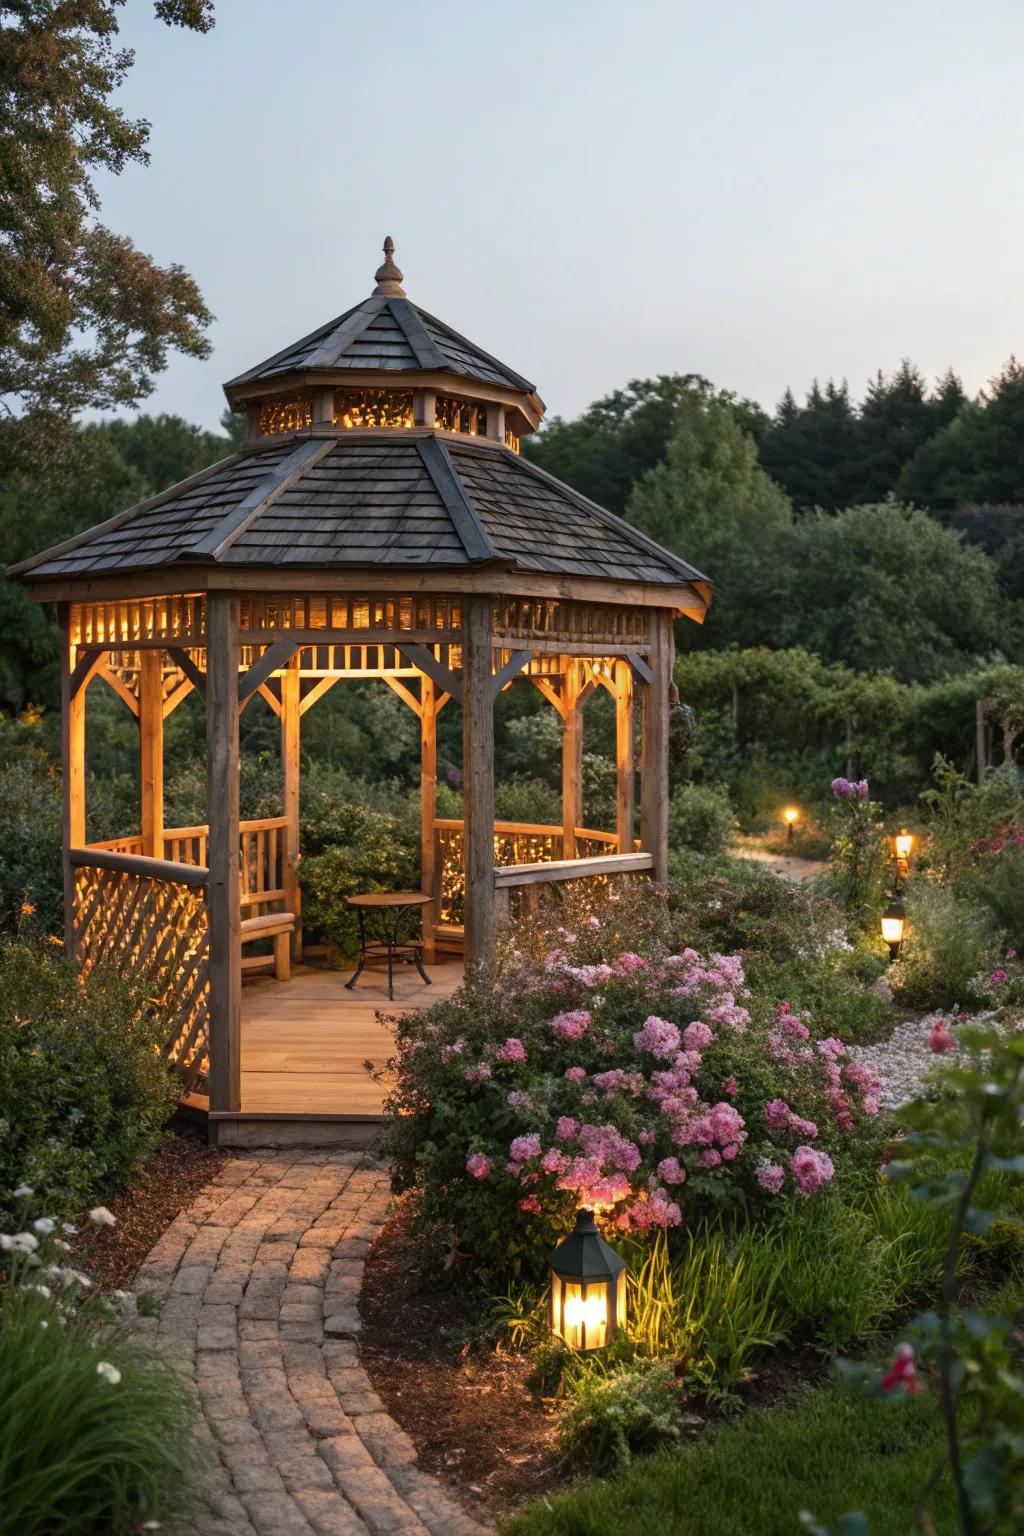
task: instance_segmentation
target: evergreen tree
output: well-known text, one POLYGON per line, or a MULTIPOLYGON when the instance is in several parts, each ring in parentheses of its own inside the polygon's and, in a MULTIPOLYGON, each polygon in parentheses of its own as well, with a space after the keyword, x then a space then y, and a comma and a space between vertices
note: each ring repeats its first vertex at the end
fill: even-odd
POLYGON ((680 396, 674 429, 664 462, 645 475, 630 498, 627 514, 631 522, 705 572, 716 586, 716 594, 701 643, 759 643, 769 626, 773 597, 772 569, 778 563, 793 520, 789 501, 759 465, 756 444, 738 421, 729 397, 712 395, 698 387, 680 396))
POLYGON ((959 507, 975 504, 1024 504, 1024 369, 1013 356, 976 402, 963 403, 950 423, 923 444, 901 474, 896 490, 901 498, 948 514, 959 507))
MULTIPOLYGON (((634 380, 623 389, 593 403, 581 416, 570 422, 555 416, 536 437, 523 439, 524 455, 609 510, 623 515, 632 490, 643 475, 662 461, 672 434, 680 401, 694 392, 711 397, 714 387, 699 375, 662 375, 654 380, 634 380)), ((757 404, 728 395, 728 399, 747 431, 755 435, 764 429, 767 420, 757 404)))
POLYGON ((763 467, 786 492, 797 509, 803 511, 818 507, 833 511, 858 499, 858 452, 857 421, 845 381, 838 385, 830 379, 823 390, 815 379, 803 406, 796 406, 791 393, 787 390, 761 443, 760 454, 763 467))
POLYGON ((880 501, 892 492, 903 468, 936 428, 934 412, 928 398, 926 383, 920 371, 906 358, 889 378, 880 370, 870 382, 860 408, 858 425, 859 463, 857 499, 864 502, 880 501))

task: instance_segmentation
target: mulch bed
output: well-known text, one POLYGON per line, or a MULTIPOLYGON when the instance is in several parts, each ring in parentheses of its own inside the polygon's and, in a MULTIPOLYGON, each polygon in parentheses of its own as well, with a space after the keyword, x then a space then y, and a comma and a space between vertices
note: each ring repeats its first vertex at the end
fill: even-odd
POLYGON ((462 1496, 487 1508, 501 1509, 543 1493, 559 1480, 553 1450, 554 1414, 526 1385, 532 1364, 520 1355, 499 1355, 482 1335, 487 1319, 481 1292, 423 1271, 413 1260, 423 1241, 412 1230, 412 1209, 408 1199, 402 1201, 368 1253, 360 1301, 364 1330, 359 1344, 362 1362, 387 1409, 413 1439, 422 1468, 452 1483, 462 1496))
POLYGON ((73 1241, 73 1264, 89 1277, 98 1290, 128 1289, 147 1254, 176 1215, 214 1178, 228 1159, 228 1154, 210 1147, 201 1128, 185 1124, 176 1126, 144 1164, 132 1188, 105 1202, 116 1219, 116 1226, 94 1226, 86 1216, 78 1220, 79 1234, 73 1241))
MULTIPOLYGON (((414 1261, 423 1241, 413 1229, 413 1209, 409 1198, 402 1199, 368 1254, 360 1300, 364 1329, 360 1343, 361 1360, 386 1408, 412 1438, 423 1468, 451 1484, 465 1501, 475 1501, 483 1514, 495 1515, 565 1484, 573 1476, 558 1464, 554 1443, 558 1407, 532 1390, 528 1382, 534 1364, 527 1356, 495 1353, 487 1322, 486 1300, 478 1286, 454 1282, 414 1261)), ((809 1387, 823 1382, 829 1374, 828 1360, 816 1349, 794 1349, 767 1355, 739 1392, 743 1407, 784 1408, 809 1387)), ((710 1424, 732 1416, 737 1407, 700 1403, 695 1417, 710 1424)))

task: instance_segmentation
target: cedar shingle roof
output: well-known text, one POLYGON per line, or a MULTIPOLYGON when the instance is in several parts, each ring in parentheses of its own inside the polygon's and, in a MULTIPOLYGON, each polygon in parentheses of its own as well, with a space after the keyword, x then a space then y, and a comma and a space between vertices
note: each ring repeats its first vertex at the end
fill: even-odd
POLYGON ((443 371, 533 395, 535 386, 403 296, 375 295, 224 385, 227 391, 242 385, 273 380, 277 376, 306 371, 345 370, 398 372, 405 371, 443 371))
POLYGON ((527 571, 675 586, 706 580, 693 567, 530 463, 502 448, 444 437, 395 432, 312 437, 242 453, 12 571, 37 579, 100 575, 210 562, 237 567, 371 568, 375 566, 461 568, 497 562, 527 571))

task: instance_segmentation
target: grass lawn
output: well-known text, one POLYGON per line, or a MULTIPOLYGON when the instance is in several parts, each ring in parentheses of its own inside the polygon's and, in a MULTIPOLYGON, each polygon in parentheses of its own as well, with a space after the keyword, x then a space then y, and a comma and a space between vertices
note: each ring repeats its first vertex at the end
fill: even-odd
MULTIPOLYGON (((825 1524, 859 1509, 869 1515, 872 1536, 905 1536, 912 1530, 915 1500, 942 1451, 942 1428, 934 1404, 926 1400, 889 1403, 867 1402, 832 1386, 808 1391, 795 1408, 783 1412, 749 1411, 737 1424, 720 1426, 683 1448, 639 1461, 616 1482, 590 1481, 529 1507, 504 1523, 501 1536, 798 1536, 800 1510, 808 1509, 825 1524)), ((957 1530, 949 1482, 945 1480, 929 1505, 937 1536, 957 1530)))

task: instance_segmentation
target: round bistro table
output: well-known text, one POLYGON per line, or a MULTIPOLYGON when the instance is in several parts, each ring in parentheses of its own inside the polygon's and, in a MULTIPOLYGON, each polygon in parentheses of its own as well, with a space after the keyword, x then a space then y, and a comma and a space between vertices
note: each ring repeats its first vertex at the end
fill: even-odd
POLYGON ((352 991, 363 970, 374 963, 387 964, 389 1000, 394 1000, 393 973, 395 963, 414 964, 425 984, 432 984, 422 964, 422 939, 402 939, 401 934, 402 924, 408 914, 427 905, 433 900, 432 896, 421 891, 411 892, 383 892, 352 895, 346 898, 346 903, 356 910, 359 924, 360 950, 357 968, 345 986, 352 991))

